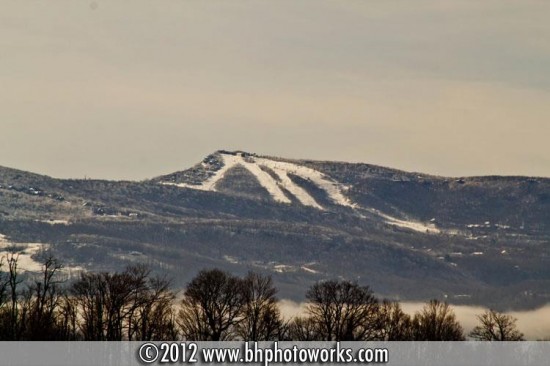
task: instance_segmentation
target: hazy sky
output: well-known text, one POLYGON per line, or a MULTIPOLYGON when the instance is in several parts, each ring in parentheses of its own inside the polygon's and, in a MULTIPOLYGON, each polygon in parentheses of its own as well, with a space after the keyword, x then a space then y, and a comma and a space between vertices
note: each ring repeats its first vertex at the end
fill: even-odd
POLYGON ((216 149, 237 149, 277 156, 366 162, 409 170, 446 175, 512 174, 550 176, 550 0, 380 0, 340 1, 305 0, 275 1, 202 0, 142 1, 8 1, 0 0, 0 164, 59 177, 129 179, 142 179, 189 167, 216 149))

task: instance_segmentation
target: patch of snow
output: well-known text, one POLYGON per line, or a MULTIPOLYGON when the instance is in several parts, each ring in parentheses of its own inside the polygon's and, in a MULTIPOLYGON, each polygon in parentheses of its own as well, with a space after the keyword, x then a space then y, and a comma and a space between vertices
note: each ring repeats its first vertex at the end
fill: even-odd
POLYGON ((312 196, 308 194, 305 190, 294 183, 289 177, 287 172, 283 170, 279 169, 275 169, 271 168, 280 179, 280 184, 295 197, 304 205, 314 207, 318 209, 323 209, 315 200, 312 196))
POLYGON ((462 236, 467 235, 467 234, 457 229, 445 229, 444 232, 445 234, 455 236, 462 236))
POLYGON ((491 226, 490 222, 488 221, 483 224, 469 224, 465 226, 468 228, 487 228, 491 226))
POLYGON ((231 256, 226 255, 225 254, 223 258, 228 262, 234 264, 238 264, 239 262, 236 258, 231 256))
POLYGON ((45 223, 52 225, 68 225, 69 223, 69 221, 67 220, 61 220, 52 219, 48 220, 37 220, 37 221, 45 223))
MULTIPOLYGON (((30 272, 42 272, 42 263, 32 258, 35 255, 41 251, 49 248, 49 244, 39 243, 15 243, 8 241, 5 235, 0 234, 0 258, 4 259, 4 265, 6 265, 5 259, 12 253, 16 255, 18 270, 30 272)), ((64 266, 62 272, 68 274, 69 279, 75 275, 85 270, 82 267, 76 266, 64 266)))
POLYGON ((382 213, 377 210, 377 214, 381 216, 385 219, 388 224, 404 228, 423 233, 438 234, 442 231, 436 227, 433 223, 426 224, 421 222, 413 221, 402 220, 382 213))
POLYGON ((301 266, 301 269, 307 272, 315 274, 319 273, 318 271, 311 269, 305 266, 301 266))
MULTIPOLYGON (((293 174, 311 182, 326 192, 329 197, 334 203, 352 208, 356 206, 342 193, 342 185, 329 179, 323 174, 315 169, 291 163, 278 161, 262 158, 256 158, 256 162, 273 170, 282 178, 278 173, 283 171, 284 175, 293 174)), ((313 200, 313 198, 306 193, 309 198, 303 198, 306 200, 313 200)), ((293 185, 295 184, 289 179, 290 183, 293 185)), ((301 199, 298 195, 297 199, 301 199)))
POLYGON ((15 244, 8 241, 5 236, 0 234, 0 258, 4 259, 3 263, 6 265, 5 259, 12 253, 16 256, 17 259, 18 269, 25 271, 36 272, 41 271, 42 265, 31 257, 36 254, 41 250, 47 248, 47 245, 39 243, 19 243, 15 244))
POLYGON ((267 190, 275 201, 285 203, 290 203, 292 202, 284 193, 279 186, 277 181, 273 177, 263 170, 256 164, 245 161, 241 156, 241 160, 240 164, 244 166, 247 170, 253 174, 261 185, 267 190))
POLYGON ((166 185, 171 185, 184 188, 189 188, 206 191, 215 191, 215 185, 225 174, 229 169, 238 164, 242 161, 242 156, 237 156, 225 154, 222 154, 223 159, 224 163, 222 167, 218 170, 210 177, 199 185, 190 184, 184 183, 162 182, 160 183, 166 185))
POLYGON ((293 266, 280 264, 278 265, 273 266, 273 270, 276 272, 280 273, 291 272, 295 271, 295 269, 293 266))

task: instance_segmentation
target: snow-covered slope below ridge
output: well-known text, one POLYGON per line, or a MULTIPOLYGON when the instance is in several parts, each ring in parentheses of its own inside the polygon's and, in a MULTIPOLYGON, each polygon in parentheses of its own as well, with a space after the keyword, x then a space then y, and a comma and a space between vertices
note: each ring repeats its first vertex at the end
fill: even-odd
POLYGON ((277 161, 240 152, 233 153, 220 152, 221 164, 215 159, 206 159, 201 163, 206 171, 211 172, 210 176, 198 184, 186 183, 179 183, 164 181, 160 184, 164 184, 207 191, 216 191, 216 184, 223 179, 226 172, 236 166, 242 166, 254 175, 260 185, 268 191, 272 199, 278 202, 287 203, 293 202, 287 195, 288 193, 298 200, 301 204, 323 210, 324 208, 304 189, 292 181, 290 174, 298 176, 312 183, 324 191, 335 204, 354 208, 355 206, 343 193, 346 187, 324 175, 320 172, 311 168, 287 162, 277 161))
MULTIPOLYGON (((326 194, 332 204, 354 209, 362 209, 345 194, 350 187, 315 169, 300 164, 238 151, 232 152, 221 150, 209 156, 192 169, 192 176, 188 176, 178 179, 174 176, 166 176, 158 183, 168 185, 205 191, 219 191, 218 184, 223 181, 227 174, 232 168, 239 167, 246 169, 267 192, 273 201, 290 205, 293 199, 303 205, 320 210, 327 210, 308 191, 296 183, 292 178, 294 175, 310 183, 326 194)), ((433 223, 426 223, 394 217, 373 209, 363 207, 361 208, 375 215, 388 224, 406 229, 429 234, 440 233, 433 223)))

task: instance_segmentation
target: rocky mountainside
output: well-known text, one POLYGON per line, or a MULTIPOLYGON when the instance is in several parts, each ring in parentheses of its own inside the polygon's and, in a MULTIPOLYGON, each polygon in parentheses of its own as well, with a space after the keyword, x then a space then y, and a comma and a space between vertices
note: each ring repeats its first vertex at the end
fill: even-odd
POLYGON ((241 152, 217 151, 192 168, 141 182, 58 179, 0 167, 0 254, 12 250, 20 253, 22 267, 32 273, 43 250, 50 250, 67 264, 70 273, 86 270, 118 269, 132 262, 147 262, 156 270, 168 273, 180 287, 204 267, 217 267, 237 273, 253 270, 272 274, 280 290, 280 297, 302 300, 306 288, 316 281, 331 278, 354 279, 371 286, 379 295, 404 300, 443 299, 453 303, 481 304, 502 309, 535 306, 550 301, 550 179, 522 177, 471 177, 449 178, 412 173, 365 164, 282 159, 241 152))

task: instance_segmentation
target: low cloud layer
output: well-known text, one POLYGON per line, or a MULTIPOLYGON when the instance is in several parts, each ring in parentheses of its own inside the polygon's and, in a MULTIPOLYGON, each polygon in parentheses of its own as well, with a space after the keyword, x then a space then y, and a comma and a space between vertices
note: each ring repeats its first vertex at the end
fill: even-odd
MULTIPOLYGON (((536 309, 527 311, 507 312, 517 319, 517 327, 525 336, 526 340, 531 340, 550 339, 550 305, 536 309)), ((464 306, 453 306, 452 307, 459 321, 467 334, 478 324, 477 315, 481 314, 487 309, 482 307, 464 306)), ((279 304, 283 314, 287 319, 292 317, 306 314, 306 303, 299 303, 289 300, 281 300, 279 304)), ((426 304, 414 302, 402 302, 401 304, 403 311, 411 315, 418 311, 426 304)))

